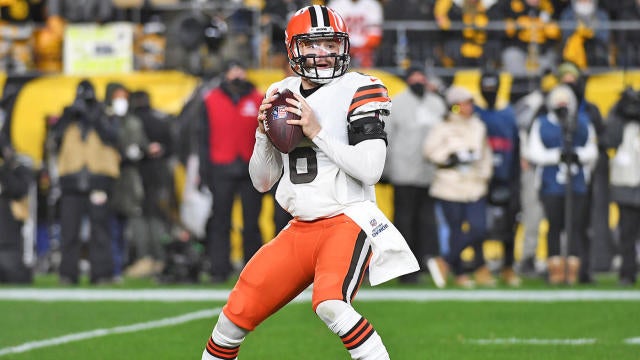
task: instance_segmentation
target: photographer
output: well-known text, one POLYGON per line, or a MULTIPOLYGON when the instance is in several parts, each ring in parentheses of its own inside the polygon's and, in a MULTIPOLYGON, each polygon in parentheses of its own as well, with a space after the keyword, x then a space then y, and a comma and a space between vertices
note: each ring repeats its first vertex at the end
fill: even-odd
POLYGON ((597 258, 602 258, 604 248, 611 243, 611 233, 609 229, 609 213, 610 197, 608 192, 609 184, 609 164, 606 145, 600 140, 605 130, 605 124, 599 109, 595 104, 587 100, 585 96, 587 77, 575 64, 567 61, 559 65, 557 71, 558 81, 570 87, 577 99, 577 116, 587 118, 594 128, 598 142, 598 159, 589 169, 589 182, 587 192, 587 201, 584 207, 578 211, 585 211, 587 220, 582 229, 584 241, 582 245, 580 256, 581 263, 579 277, 579 282, 584 284, 595 283, 592 273, 592 263, 598 262, 596 257, 592 262, 592 254, 599 253, 597 258))
POLYGON ((109 121, 105 113, 104 105, 96 99, 94 87, 88 80, 82 80, 77 87, 75 100, 70 106, 66 107, 60 119, 52 128, 52 134, 57 153, 57 167, 62 195, 60 200, 61 220, 61 244, 62 258, 60 266, 60 282, 64 284, 77 284, 79 280, 78 262, 80 257, 82 244, 80 230, 84 216, 88 216, 91 230, 89 241, 90 283, 112 282, 113 264, 110 229, 111 212, 108 203, 114 181, 119 175, 120 157, 117 148, 117 126, 109 121))
POLYGON ((24 265, 23 258, 24 246, 22 232, 23 223, 29 216, 28 200, 27 196, 32 178, 31 169, 26 158, 17 155, 11 146, 10 142, 4 132, 0 132, 0 228, 2 232, 0 239, 0 283, 29 283, 33 280, 31 270, 24 265))
POLYGON ((609 116, 604 139, 609 146, 616 149, 616 155, 611 159, 610 178, 611 200, 617 203, 620 215, 619 226, 620 233, 619 244, 619 251, 622 256, 622 263, 619 274, 619 282, 621 286, 633 286, 636 282, 638 269, 636 243, 640 237, 640 93, 629 87, 624 90, 619 101, 613 108, 609 116))
POLYGON ((570 87, 566 85, 560 85, 552 89, 546 100, 547 112, 534 120, 528 138, 526 155, 531 162, 538 165, 537 172, 539 188, 539 194, 549 226, 548 235, 548 258, 549 284, 556 285, 566 282, 570 285, 577 283, 580 266, 579 252, 584 243, 584 234, 581 230, 588 221, 586 211, 573 211, 570 219, 565 219, 565 201, 571 201, 570 208, 581 209, 586 206, 589 177, 589 167, 597 160, 598 152, 595 131, 587 116, 578 113, 578 102, 570 87), (569 240, 567 258, 561 255, 560 235, 564 229, 571 229, 566 235, 569 240))

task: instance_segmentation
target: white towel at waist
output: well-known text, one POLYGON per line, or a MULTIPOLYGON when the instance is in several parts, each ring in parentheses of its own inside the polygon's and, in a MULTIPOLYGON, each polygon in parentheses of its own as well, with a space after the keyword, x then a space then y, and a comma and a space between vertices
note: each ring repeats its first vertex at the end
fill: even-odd
POLYGON ((361 227, 360 228, 366 232, 369 241, 372 247, 372 257, 369 267, 369 280, 371 285, 374 286, 403 275, 417 271, 420 269, 418 262, 406 242, 403 236, 378 207, 374 202, 366 201, 349 207, 343 212, 361 227))

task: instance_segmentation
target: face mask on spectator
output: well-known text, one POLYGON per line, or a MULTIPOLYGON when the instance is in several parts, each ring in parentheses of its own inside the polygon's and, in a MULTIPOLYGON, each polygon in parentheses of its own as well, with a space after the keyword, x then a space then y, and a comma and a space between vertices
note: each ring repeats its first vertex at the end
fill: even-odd
POLYGON ((118 99, 113 99, 112 104, 112 109, 115 115, 119 116, 123 116, 127 113, 128 109, 128 103, 127 99, 121 98, 116 98, 118 99))
POLYGON ((567 121, 567 120, 569 117, 569 110, 567 106, 565 105, 560 106, 560 107, 553 109, 553 111, 557 117, 561 122, 567 121))
POLYGON ((497 89, 495 90, 483 90, 481 91, 482 95, 486 102, 489 109, 495 109, 496 104, 497 100, 497 89))
POLYGON ((423 97, 423 96, 425 92, 425 85, 421 83, 412 83, 414 84, 410 84, 409 87, 410 91, 415 95, 420 98, 423 97))
POLYGON ((581 1, 574 3, 574 9, 577 15, 583 17, 588 17, 592 15, 595 11, 595 4, 592 2, 579 2, 581 1))

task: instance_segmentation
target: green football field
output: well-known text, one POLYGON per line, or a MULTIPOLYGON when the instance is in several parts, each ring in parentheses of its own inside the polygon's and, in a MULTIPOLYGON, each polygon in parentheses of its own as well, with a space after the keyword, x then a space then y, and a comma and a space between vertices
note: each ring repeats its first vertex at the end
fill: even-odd
MULTIPOLYGON (((534 280, 518 290, 500 288, 489 290, 437 290, 428 284, 402 287, 391 284, 378 289, 364 286, 353 305, 378 329, 393 359, 640 359, 640 288, 622 289, 606 282, 588 287, 550 289, 534 280)), ((229 287, 197 286, 147 287, 138 284, 130 286, 62 288, 50 285, 31 287, 0 287, 0 359, 65 359, 199 359, 229 287)), ((240 351, 240 359, 287 359, 320 360, 349 358, 341 343, 311 311, 310 293, 306 292, 248 336, 240 351)))

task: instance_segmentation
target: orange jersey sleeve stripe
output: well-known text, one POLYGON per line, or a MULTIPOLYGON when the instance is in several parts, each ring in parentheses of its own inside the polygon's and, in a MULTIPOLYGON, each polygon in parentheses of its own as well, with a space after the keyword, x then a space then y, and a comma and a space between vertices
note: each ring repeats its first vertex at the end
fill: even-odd
POLYGON ((353 100, 356 100, 361 97, 372 94, 380 94, 384 95, 386 93, 386 89, 383 86, 379 85, 381 86, 359 88, 355 94, 354 95, 353 100))
POLYGON ((387 89, 384 85, 380 84, 374 84, 358 88, 358 89, 354 95, 349 108, 349 115, 357 108, 369 102, 389 102, 390 100, 387 89))
POLYGON ((350 114, 357 108, 367 103, 372 102, 388 102, 390 99, 387 97, 373 97, 375 98, 371 98, 365 99, 351 105, 349 109, 349 114, 350 114))

